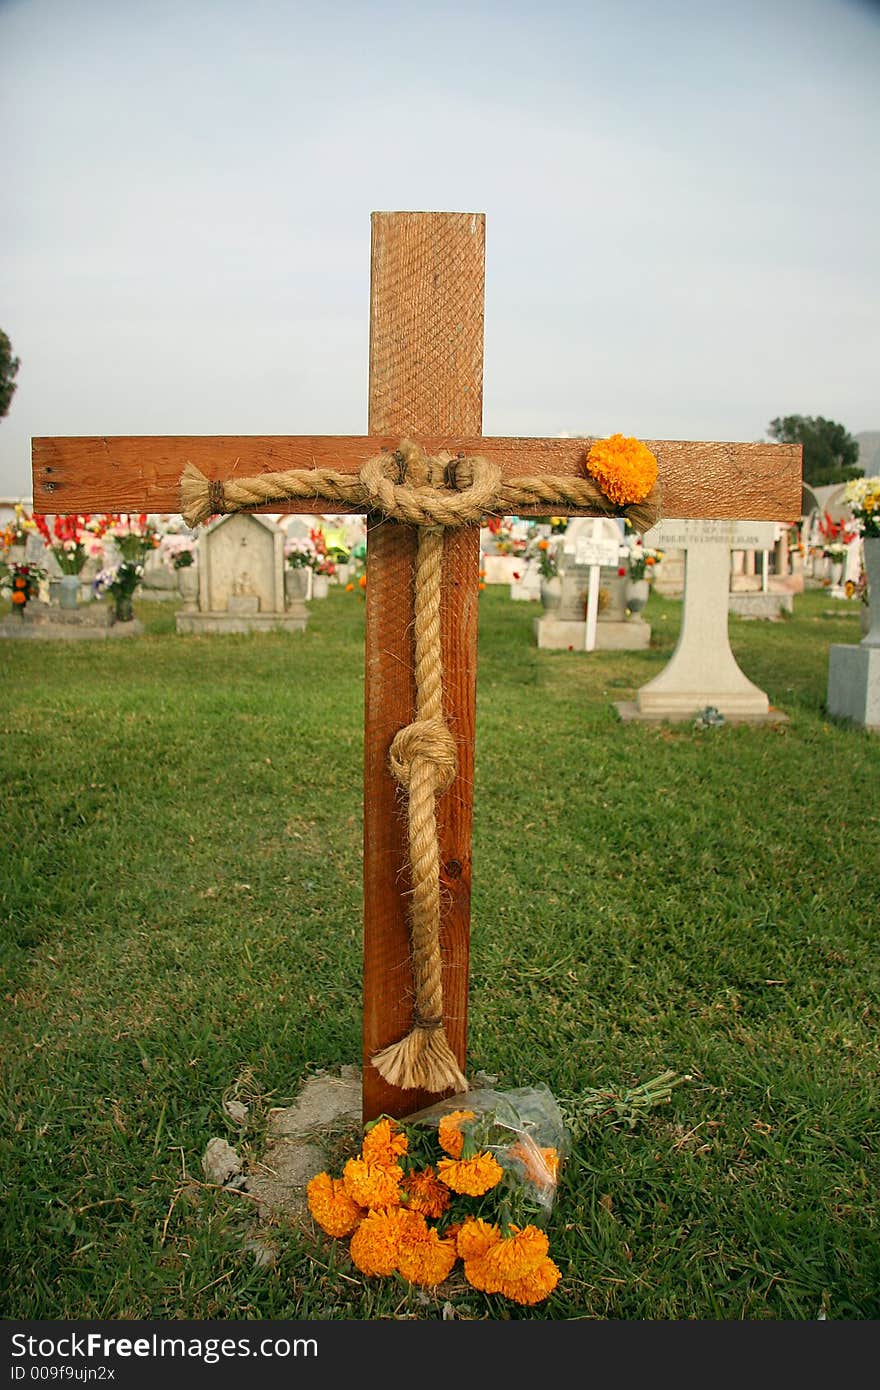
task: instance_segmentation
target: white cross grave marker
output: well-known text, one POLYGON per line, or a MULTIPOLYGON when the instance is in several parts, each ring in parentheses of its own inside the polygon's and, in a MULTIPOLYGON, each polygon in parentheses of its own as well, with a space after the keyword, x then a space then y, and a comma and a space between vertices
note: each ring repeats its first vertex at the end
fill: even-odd
POLYGON ((728 629, 730 550, 768 550, 773 543, 775 522, 665 519, 644 534, 644 546, 662 549, 685 549, 685 585, 681 626, 678 643, 669 662, 659 675, 638 690, 635 702, 622 702, 616 706, 622 719, 683 721, 695 717, 711 706, 728 720, 760 721, 785 718, 776 712, 771 713, 767 695, 744 675, 731 650, 728 629))

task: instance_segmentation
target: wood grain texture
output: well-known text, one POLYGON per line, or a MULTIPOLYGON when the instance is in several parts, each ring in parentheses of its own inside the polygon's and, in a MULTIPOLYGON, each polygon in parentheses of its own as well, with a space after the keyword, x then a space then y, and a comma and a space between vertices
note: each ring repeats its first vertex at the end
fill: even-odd
MULTIPOLYGON (((327 467, 353 474, 381 449, 394 449, 408 432, 432 454, 443 452, 479 454, 499 463, 508 478, 537 473, 572 475, 581 473, 589 439, 479 437, 472 422, 465 430, 436 423, 418 431, 412 422, 397 429, 372 414, 370 436, 244 437, 70 437, 36 438, 32 441, 34 509, 38 512, 141 512, 173 515, 179 511, 179 478, 185 463, 192 462, 210 478, 225 479, 296 468, 327 467)), ((801 516, 801 448, 797 445, 645 440, 658 459, 664 515, 674 517, 791 521, 801 516)), ((306 499, 265 509, 277 512, 312 512, 327 509, 306 499)), ((457 334, 452 340, 451 361, 473 369, 471 356, 457 334)), ((472 381, 457 400, 461 415, 472 405, 478 388, 472 381)), ((436 380, 448 386, 451 367, 448 355, 436 380)), ((420 355, 412 354, 411 367, 423 375, 428 369, 420 355)), ((333 513, 354 510, 333 502, 333 513)), ((382 400, 390 410, 387 386, 382 400)), ((371 337, 371 354, 380 350, 371 337)))
MULTIPOLYGON (((482 412, 484 218, 473 214, 390 213, 373 215, 370 341, 369 430, 395 447, 402 436, 480 435, 482 412)), ((371 522, 368 529, 365 723, 363 1111, 365 1122, 383 1112, 402 1117, 438 1099, 427 1092, 390 1087, 370 1064, 375 1052, 410 1031, 413 997, 407 905, 407 834, 405 805, 387 766, 391 739, 414 715, 412 566, 415 552, 416 529, 391 522, 371 522)), ((471 525, 445 537, 441 613, 445 716, 457 743, 458 768, 455 782, 436 804, 441 863, 444 1017, 447 1035, 462 1071, 466 1061, 479 548, 479 528, 471 525)), ((375 454, 375 439, 366 446, 375 454)))

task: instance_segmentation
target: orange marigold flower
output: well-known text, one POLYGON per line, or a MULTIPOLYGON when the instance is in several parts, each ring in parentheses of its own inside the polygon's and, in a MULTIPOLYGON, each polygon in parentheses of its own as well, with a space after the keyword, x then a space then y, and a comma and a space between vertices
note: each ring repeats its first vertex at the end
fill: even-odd
POLYGON ((472 1196, 480 1196, 495 1187, 503 1176, 503 1170, 494 1157, 487 1153, 478 1153, 472 1158, 465 1160, 441 1159, 438 1164, 438 1175, 442 1181, 456 1193, 472 1196))
POLYGON ((541 538, 538 542, 538 550, 546 551, 549 547, 549 541, 545 538, 541 538))
POLYGON ((408 1151, 408 1138, 389 1118, 383 1118, 369 1128, 365 1136, 362 1146, 361 1157, 368 1164, 377 1164, 385 1168, 390 1168, 396 1165, 398 1158, 408 1151))
POLYGON ((403 1180, 402 1187, 407 1199, 408 1208, 434 1220, 439 1217, 447 1210, 451 1200, 450 1190, 435 1176, 433 1168, 429 1166, 424 1170, 407 1175, 403 1180))
POLYGON ((511 1227, 513 1234, 496 1242, 488 1249, 483 1257, 487 1268, 493 1275, 497 1283, 513 1281, 523 1278, 537 1268, 548 1255, 549 1244, 546 1234, 532 1224, 523 1228, 511 1227))
POLYGON ((456 1237, 457 1252, 463 1260, 468 1261, 482 1258, 501 1238, 499 1227, 480 1218, 470 1218, 461 1225, 456 1237))
POLYGON ((559 1281, 561 1272, 553 1261, 548 1256, 527 1274, 518 1279, 502 1281, 497 1291, 510 1300, 523 1305, 533 1305, 548 1297, 559 1281))
POLYGON ((465 1261, 463 1266, 466 1279, 473 1287, 482 1292, 489 1293, 499 1292, 494 1272, 488 1269, 485 1257, 465 1261))
POLYGON ((345 587, 345 592, 354 592, 354 583, 348 583, 345 587))
POLYGON ((474 1112, 467 1110, 455 1110, 440 1118, 438 1129, 438 1142, 446 1154, 455 1159, 460 1159, 464 1142, 460 1127, 463 1122, 475 1118, 474 1112))
POLYGON ((639 502, 645 499, 657 481, 658 469, 656 458, 642 441, 615 433, 607 439, 595 441, 589 450, 586 461, 588 470, 609 499, 622 505, 639 502))
POLYGON ((319 1226, 328 1234, 337 1238, 347 1236, 355 1230, 363 1215, 363 1210, 346 1193, 341 1179, 336 1179, 322 1171, 307 1183, 307 1201, 310 1212, 319 1226))
POLYGON ((350 1198, 360 1206, 372 1209, 399 1206, 400 1198, 399 1184, 403 1177, 403 1170, 397 1165, 387 1167, 355 1158, 348 1160, 343 1170, 343 1185, 350 1198))
POLYGON ((20 590, 17 590, 11 594, 11 602, 16 605, 22 605, 26 603, 27 599, 26 593, 20 590))
POLYGON ((481 582, 478 585, 478 589, 481 591, 485 590, 486 586, 485 583, 481 582))
POLYGON ((361 589, 365 588, 367 584, 367 579, 365 573, 358 578, 358 584, 361 589))
POLYGON ((388 1210, 368 1212, 355 1231, 349 1244, 349 1251, 352 1261, 362 1273, 372 1276, 387 1276, 393 1273, 397 1267, 401 1220, 404 1215, 400 1208, 392 1208, 388 1210))
POLYGON ((554 1185, 558 1179, 559 1159, 557 1150, 553 1147, 541 1148, 530 1139, 524 1142, 520 1141, 513 1145, 509 1151, 511 1156, 521 1162, 529 1179, 537 1186, 544 1188, 554 1185))
POLYGON ((402 1211, 398 1239, 397 1269, 401 1275, 412 1283, 423 1285, 435 1285, 447 1278, 457 1258, 455 1242, 441 1238, 436 1230, 428 1227, 424 1217, 419 1213, 402 1211))

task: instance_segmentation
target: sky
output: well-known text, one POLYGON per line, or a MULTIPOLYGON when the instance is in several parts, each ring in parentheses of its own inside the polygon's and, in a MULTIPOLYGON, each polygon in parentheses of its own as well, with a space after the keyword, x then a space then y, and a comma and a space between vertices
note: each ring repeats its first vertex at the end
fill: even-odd
POLYGON ((30 496, 32 435, 366 433, 371 211, 477 211, 486 214, 486 304, 483 433, 493 435, 628 434, 647 439, 763 440, 773 417, 795 413, 831 417, 853 433, 880 429, 880 258, 877 253, 880 218, 880 5, 863 0, 454 0, 443 4, 404 0, 0 0, 0 323, 21 363, 10 411, 0 422, 0 499, 30 496))

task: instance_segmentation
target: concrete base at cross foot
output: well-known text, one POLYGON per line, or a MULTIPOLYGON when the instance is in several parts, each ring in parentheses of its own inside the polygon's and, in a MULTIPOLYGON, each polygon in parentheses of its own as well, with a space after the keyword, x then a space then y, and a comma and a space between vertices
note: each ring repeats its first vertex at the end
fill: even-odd
MULTIPOLYGON (((596 644, 594 650, 635 650, 649 648, 652 628, 643 620, 635 618, 627 621, 598 621, 596 625, 596 644)), ((546 649, 585 651, 586 622, 577 621, 562 621, 549 616, 534 619, 534 630, 538 647, 546 649)))
POLYGON ((302 612, 237 614, 219 613, 178 613, 175 620, 177 633, 216 634, 263 632, 277 630, 292 632, 305 632, 308 620, 308 613, 304 604, 298 604, 302 612))
POLYGON ((880 647, 860 645, 831 645, 829 652, 829 665, 826 707, 829 715, 861 725, 870 730, 880 732, 880 647))
POLYGON ((675 723, 692 722, 708 707, 713 706, 723 714, 725 723, 734 724, 746 723, 753 724, 779 724, 788 722, 789 716, 782 711, 771 707, 763 711, 736 710, 722 699, 714 701, 710 698, 705 698, 686 706, 682 705, 653 708, 647 711, 640 709, 636 701, 615 702, 615 708, 622 722, 675 723))

